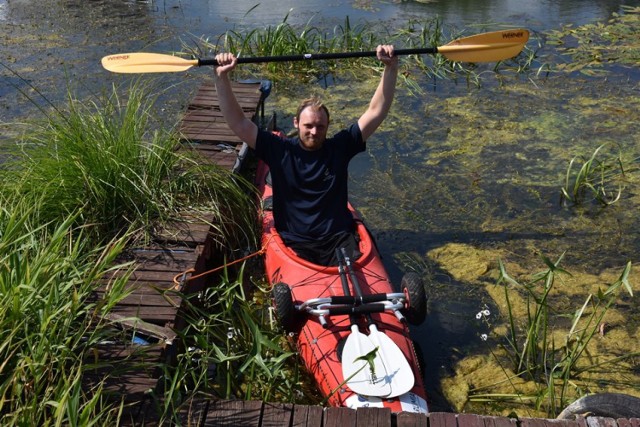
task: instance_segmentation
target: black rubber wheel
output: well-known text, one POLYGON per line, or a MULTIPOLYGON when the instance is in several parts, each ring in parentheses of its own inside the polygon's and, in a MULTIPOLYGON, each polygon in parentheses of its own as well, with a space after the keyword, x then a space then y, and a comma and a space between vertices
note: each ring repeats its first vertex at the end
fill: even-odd
POLYGON ((402 311, 410 324, 419 325, 425 320, 427 312, 427 297, 423 282, 420 276, 415 273, 411 272, 404 275, 401 282, 401 290, 407 298, 408 302, 407 306, 402 311))
POLYGON ((613 393, 601 393, 582 397, 568 406, 558 415, 557 419, 574 419, 576 415, 606 417, 617 419, 620 418, 640 418, 640 398, 623 394, 613 393))
POLYGON ((272 287, 272 295, 275 305, 277 318, 282 328, 288 332, 296 332, 300 324, 300 319, 295 306, 290 288, 286 283, 278 282, 272 287))

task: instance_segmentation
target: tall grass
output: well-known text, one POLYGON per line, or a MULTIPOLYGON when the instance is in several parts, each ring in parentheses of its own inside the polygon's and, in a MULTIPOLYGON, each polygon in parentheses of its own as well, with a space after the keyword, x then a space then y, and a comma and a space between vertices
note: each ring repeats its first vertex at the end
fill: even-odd
MULTIPOLYGON (((235 237, 251 244, 255 227, 255 208, 249 184, 240 177, 206 164, 189 150, 177 150, 179 139, 173 131, 153 127, 153 96, 143 87, 136 84, 129 89, 125 100, 115 90, 101 101, 82 102, 70 96, 68 110, 57 108, 26 131, 0 168, 0 413, 3 425, 117 425, 122 407, 107 397, 102 385, 108 376, 121 371, 120 365, 105 369, 95 350, 113 342, 131 346, 131 337, 104 320, 117 302, 127 294, 124 287, 129 275, 128 266, 115 265, 118 254, 137 239, 149 239, 165 222, 179 218, 181 211, 200 212, 211 221, 214 237, 219 245, 233 246, 235 237), (123 269, 110 283, 104 298, 95 299, 94 291, 108 270, 123 269), (87 373, 92 379, 92 388, 87 388, 87 373)), ((259 343, 267 342, 273 337, 264 338, 252 312, 237 287, 224 282, 218 290, 225 295, 215 295, 215 301, 229 301, 228 309, 212 313, 200 306, 184 339, 202 344, 207 351, 216 343, 217 328, 244 321, 246 338, 237 344, 235 359, 266 354, 261 350, 243 352, 242 345, 252 348, 255 336, 259 343)), ((158 402, 175 402, 174 391, 192 385, 191 394, 204 390, 194 379, 197 354, 189 350, 181 356, 190 383, 170 380, 166 395, 158 396, 158 402)), ((274 378, 279 375, 270 359, 258 367, 269 366, 269 370, 256 370, 248 362, 228 388, 235 394, 249 369, 274 378)), ((279 390, 285 381, 279 376, 272 387, 279 390)), ((127 369, 132 369, 126 357, 120 363, 127 369)), ((205 307, 217 311, 221 306, 212 305, 205 307)), ((282 361, 290 359, 286 353, 279 356, 282 361)), ((167 367, 169 375, 180 371, 167 367)))
POLYGON ((92 294, 95 284, 113 264, 124 245, 124 239, 114 240, 103 246, 91 246, 83 230, 73 229, 79 213, 72 215, 56 224, 37 224, 32 221, 35 207, 25 200, 3 198, 0 210, 0 358, 0 410, 3 425, 90 425, 97 419, 107 421, 116 417, 118 409, 100 405, 101 394, 86 395, 81 382, 85 367, 83 359, 87 352, 111 333, 101 319, 103 314, 118 300, 124 296, 122 286, 127 276, 116 280, 103 301, 95 301, 92 294))
POLYGON ((300 365, 295 353, 271 319, 268 303, 265 299, 266 290, 256 289, 252 299, 243 289, 244 268, 234 279, 224 274, 217 284, 210 287, 189 308, 188 325, 181 333, 181 338, 185 344, 185 351, 178 356, 178 362, 175 367, 165 366, 164 385, 166 392, 162 397, 160 413, 168 420, 175 416, 188 399, 196 394, 212 396, 216 398, 292 402, 310 402, 312 398, 305 398, 303 382, 306 377, 300 370, 300 365))
POLYGON ((207 211, 219 233, 218 238, 225 241, 237 222, 241 228, 251 229, 252 198, 249 194, 249 186, 239 177, 230 178, 230 173, 199 161, 189 150, 177 150, 179 139, 177 133, 165 128, 153 128, 152 121, 155 95, 146 87, 135 83, 128 91, 126 99, 122 99, 115 87, 111 94, 100 100, 89 102, 76 100, 70 94, 68 111, 59 110, 50 114, 44 121, 33 124, 0 172, 4 193, 12 191, 31 204, 39 206, 39 221, 45 223, 58 221, 73 212, 79 212, 76 224, 91 224, 96 237, 103 239, 130 229, 140 229, 139 237, 147 237, 153 226, 175 218, 188 207, 207 211))

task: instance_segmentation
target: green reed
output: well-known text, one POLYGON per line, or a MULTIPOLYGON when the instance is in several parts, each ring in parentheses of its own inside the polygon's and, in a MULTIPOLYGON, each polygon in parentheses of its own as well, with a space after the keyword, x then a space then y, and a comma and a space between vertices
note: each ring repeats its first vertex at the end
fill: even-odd
MULTIPOLYGON (((508 275, 503 263, 499 261, 500 275, 498 281, 504 288, 506 305, 505 314, 508 333, 501 340, 499 347, 503 350, 508 363, 502 367, 506 377, 502 380, 508 382, 514 390, 513 394, 495 394, 480 393, 481 389, 490 388, 496 384, 482 386, 475 389, 471 400, 488 402, 517 403, 534 402, 537 409, 544 408, 549 417, 555 417, 570 401, 584 394, 589 387, 588 380, 583 380, 581 375, 606 365, 613 366, 623 360, 631 360, 639 354, 631 354, 612 358, 604 362, 592 363, 586 347, 598 333, 603 320, 609 308, 618 300, 619 292, 622 287, 633 297, 633 293, 629 280, 632 265, 628 262, 617 280, 595 294, 589 294, 584 302, 574 313, 565 315, 555 310, 551 303, 552 292, 559 276, 571 274, 559 267, 562 257, 554 262, 543 256, 547 269, 535 275, 527 283, 520 283, 508 275), (526 300, 526 315, 523 320, 517 319, 513 311, 511 292, 524 292, 526 300), (537 395, 521 392, 508 372, 536 384, 537 395), (560 329, 556 322, 562 318, 571 318, 571 324, 562 342, 557 342, 553 333, 560 329)), ((503 359, 490 349, 494 357, 500 364, 503 359)))
POLYGON ((249 186, 239 176, 232 179, 229 173, 197 159, 191 150, 176 150, 180 143, 179 137, 175 132, 159 127, 153 122, 155 97, 150 88, 135 83, 127 92, 126 98, 120 96, 115 88, 110 95, 95 101, 79 101, 70 95, 68 109, 51 112, 46 119, 31 125, 11 155, 12 160, 1 166, 0 175, 5 183, 4 191, 12 191, 39 207, 39 220, 44 223, 55 221, 79 210, 78 223, 96 225, 93 229, 101 239, 132 228, 143 230, 142 237, 148 236, 154 225, 173 219, 188 207, 197 206, 212 218, 221 241, 229 237, 235 221, 241 224, 241 229, 250 229, 252 199, 249 195, 249 186))
POLYGON ((303 374, 300 370, 295 352, 290 349, 282 334, 270 320, 266 290, 255 289, 252 297, 246 294, 243 287, 244 267, 232 275, 228 270, 219 279, 218 283, 208 288, 195 298, 188 300, 187 326, 180 334, 185 349, 178 356, 178 363, 173 367, 165 366, 164 371, 165 396, 160 396, 161 413, 165 419, 172 419, 183 405, 187 405, 190 397, 202 394, 219 398, 290 402, 299 402, 305 398, 300 391, 303 374))
MULTIPOLYGON (((183 48, 187 54, 205 51, 213 53, 227 51, 242 56, 274 56, 313 53, 331 53, 355 51, 372 51, 380 44, 393 44, 399 48, 409 48, 439 46, 464 35, 461 31, 445 27, 439 18, 423 21, 408 22, 405 28, 390 31, 387 26, 368 23, 353 25, 349 17, 328 31, 312 25, 311 19, 304 25, 299 27, 288 24, 288 14, 279 25, 249 31, 229 30, 214 41, 207 39, 200 40, 198 49, 186 44, 183 48)), ((325 78, 329 75, 342 73, 359 78, 373 75, 379 72, 380 63, 370 58, 317 61, 274 62, 258 65, 243 64, 242 72, 278 81, 304 78, 308 80, 325 78)), ((403 71, 400 76, 410 90, 417 94, 425 90, 417 84, 419 74, 426 74, 435 78, 446 78, 453 79, 462 76, 469 82, 479 85, 480 77, 473 64, 465 64, 448 61, 442 55, 413 55, 403 59, 403 71)), ((512 69, 517 72, 525 72, 531 60, 531 54, 528 58, 499 62, 493 70, 512 69)))
POLYGON ((54 224, 40 224, 34 220, 42 206, 34 205, 24 199, 3 197, 0 212, 0 341, 0 411, 3 425, 90 425, 100 418, 104 423, 117 417, 117 408, 101 405, 100 394, 87 396, 82 386, 82 377, 86 369, 85 358, 99 342, 112 335, 102 317, 116 301, 125 296, 122 287, 126 276, 113 282, 103 301, 94 301, 92 293, 96 283, 113 264, 124 245, 124 239, 114 240, 103 246, 91 246, 84 230, 74 229, 79 212, 54 224))
POLYGON ((616 190, 609 190, 613 182, 624 176, 625 170, 618 145, 605 143, 598 147, 589 158, 578 156, 571 159, 565 177, 565 182, 561 190, 562 203, 570 202, 574 206, 581 205, 593 199, 603 206, 611 205, 620 199, 623 187, 619 184, 616 190), (614 154, 604 151, 610 145, 615 145, 618 149, 618 153, 614 154))
MULTIPOLYGON (((142 238, 149 239, 167 221, 175 220, 181 211, 200 212, 213 219, 211 236, 220 247, 255 243, 255 211, 251 187, 245 179, 208 165, 189 150, 176 150, 180 142, 176 133, 154 125, 153 97, 144 86, 133 85, 124 99, 115 91, 100 102, 82 102, 70 96, 68 110, 55 108, 41 121, 32 123, 0 167, 0 358, 0 411, 4 425, 116 425, 122 415, 122 406, 108 397, 103 384, 111 377, 132 369, 152 369, 135 362, 136 356, 154 346, 133 346, 129 333, 105 320, 117 302, 128 294, 123 288, 130 274, 129 266, 116 265, 116 258, 126 247, 142 238), (113 345, 129 349, 131 355, 108 367, 99 356, 98 349, 113 345), (117 278, 111 279, 102 299, 95 299, 94 289, 106 280, 106 271, 121 270, 117 278), (89 388, 87 378, 93 379, 89 388)), ((207 340, 216 336, 216 326, 242 324, 233 328, 242 331, 243 340, 234 345, 229 361, 254 356, 255 364, 231 365, 229 393, 236 393, 247 384, 256 384, 260 391, 247 391, 247 396, 283 393, 291 375, 284 380, 276 367, 289 361, 289 353, 269 341, 274 339, 246 303, 228 277, 216 290, 222 293, 228 306, 218 314, 219 305, 200 306, 194 313, 193 326, 183 338, 186 342, 206 345, 207 350, 214 347, 207 340), (262 376, 273 385, 262 388, 256 379, 262 376)), ((200 354, 188 349, 179 357, 193 394, 207 389, 211 383, 199 384, 192 367, 200 354)), ((186 391, 183 377, 165 381, 169 386, 158 397, 159 404, 170 407, 176 393, 186 391)), ((172 376, 180 371, 156 361, 152 362, 172 376)), ((216 363, 225 358, 216 352, 216 363)), ((289 394, 296 388, 289 384, 289 394)))

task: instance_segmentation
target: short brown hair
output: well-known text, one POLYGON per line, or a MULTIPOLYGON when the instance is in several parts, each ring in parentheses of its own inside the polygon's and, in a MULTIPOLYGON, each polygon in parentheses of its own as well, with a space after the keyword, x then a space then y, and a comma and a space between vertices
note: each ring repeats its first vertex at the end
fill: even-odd
POLYGON ((299 106, 296 113, 296 120, 300 121, 300 116, 303 110, 310 108, 315 111, 324 111, 327 117, 327 121, 330 122, 330 114, 328 108, 322 103, 320 99, 316 97, 314 97, 303 100, 299 106))

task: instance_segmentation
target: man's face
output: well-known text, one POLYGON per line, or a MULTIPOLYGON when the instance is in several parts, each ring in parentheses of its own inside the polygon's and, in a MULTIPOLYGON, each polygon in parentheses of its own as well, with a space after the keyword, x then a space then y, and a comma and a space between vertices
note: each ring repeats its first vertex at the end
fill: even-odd
POLYGON ((301 112, 299 120, 294 117, 294 126, 298 129, 299 137, 303 147, 308 150, 316 150, 321 148, 326 138, 329 123, 326 113, 321 109, 315 109, 307 107, 301 112))

